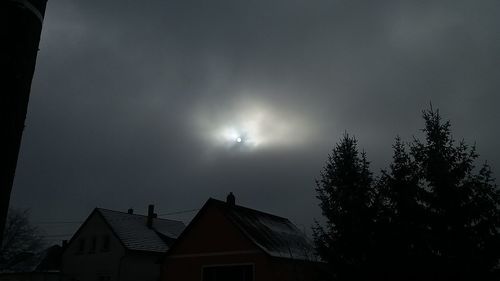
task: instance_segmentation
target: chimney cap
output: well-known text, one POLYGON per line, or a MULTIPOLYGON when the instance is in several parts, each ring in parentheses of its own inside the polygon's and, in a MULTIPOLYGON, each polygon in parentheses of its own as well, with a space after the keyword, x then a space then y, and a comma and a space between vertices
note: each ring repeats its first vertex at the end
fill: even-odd
POLYGON ((226 202, 226 203, 230 205, 230 206, 234 206, 235 204, 235 197, 233 193, 231 192, 227 195, 226 202))

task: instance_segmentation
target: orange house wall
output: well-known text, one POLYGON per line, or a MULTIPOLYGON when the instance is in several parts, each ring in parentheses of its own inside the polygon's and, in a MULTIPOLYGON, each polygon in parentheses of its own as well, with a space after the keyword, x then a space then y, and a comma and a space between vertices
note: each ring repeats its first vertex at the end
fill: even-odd
POLYGON ((188 254, 213 253, 216 252, 239 251, 260 250, 255 245, 242 234, 240 230, 227 220, 224 215, 219 209, 209 206, 202 215, 197 220, 185 234, 181 241, 169 252, 169 255, 188 254))
POLYGON ((240 230, 230 223, 218 209, 213 207, 208 207, 198 220, 177 244, 168 254, 164 262, 162 269, 162 281, 182 281, 200 281, 202 277, 202 270, 203 266, 217 265, 240 264, 254 264, 254 271, 255 281, 262 281, 269 280, 270 273, 269 269, 270 258, 242 234, 240 230))
POLYGON ((240 230, 227 220, 219 209, 210 206, 204 212, 176 244, 167 255, 163 262, 161 278, 162 281, 202 281, 202 267, 207 266, 238 264, 252 264, 254 268, 254 281, 273 281, 304 280, 311 281, 313 275, 309 267, 291 260, 271 258, 249 240, 240 230))

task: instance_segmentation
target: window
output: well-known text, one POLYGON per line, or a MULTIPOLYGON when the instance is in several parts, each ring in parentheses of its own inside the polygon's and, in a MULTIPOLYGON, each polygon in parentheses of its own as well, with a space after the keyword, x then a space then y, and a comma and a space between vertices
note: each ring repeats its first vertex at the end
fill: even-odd
POLYGON ((110 250, 110 237, 109 235, 105 235, 104 237, 103 235, 103 238, 101 250, 102 252, 106 252, 110 250))
POLYGON ((208 266, 203 268, 202 281, 254 281, 254 274, 253 265, 228 265, 226 266, 208 266))
POLYGON ((90 253, 94 253, 96 251, 97 241, 97 237, 93 236, 91 239, 90 247, 89 252, 90 253))
POLYGON ((84 252, 85 250, 85 240, 86 239, 80 238, 78 242, 78 249, 77 253, 81 253, 80 254, 84 252))

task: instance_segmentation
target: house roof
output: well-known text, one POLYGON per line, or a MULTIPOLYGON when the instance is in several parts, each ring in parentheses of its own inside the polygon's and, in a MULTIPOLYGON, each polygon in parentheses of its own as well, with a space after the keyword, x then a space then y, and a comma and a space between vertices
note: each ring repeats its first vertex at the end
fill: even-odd
POLYGON ((253 242, 271 256, 278 257, 305 260, 316 260, 315 251, 311 242, 302 231, 301 231, 291 222, 288 219, 237 205, 232 206, 222 201, 212 199, 219 207, 224 209, 226 217, 230 220, 253 242))
POLYGON ((267 254, 273 257, 295 259, 293 260, 319 261, 312 243, 303 232, 298 229, 295 225, 285 218, 241 206, 229 204, 223 201, 210 198, 185 230, 185 232, 189 231, 191 225, 195 223, 208 208, 210 206, 218 208, 230 222, 234 224, 241 232, 245 236, 258 247, 267 254))
POLYGON ((148 216, 134 214, 130 214, 122 212, 98 208, 95 209, 95 210, 103 217, 117 237, 127 249, 132 250, 156 252, 166 252, 173 241, 178 237, 185 227, 185 226, 182 222, 166 219, 153 218, 152 228, 148 228, 146 222, 148 216))
POLYGON ((268 254, 274 257, 288 258, 302 260, 316 260, 315 250, 311 242, 302 231, 301 231, 291 222, 285 218, 237 205, 231 205, 225 202, 213 199, 210 199, 214 205, 216 205, 224 211, 225 216, 239 228, 245 235, 248 238, 268 254))

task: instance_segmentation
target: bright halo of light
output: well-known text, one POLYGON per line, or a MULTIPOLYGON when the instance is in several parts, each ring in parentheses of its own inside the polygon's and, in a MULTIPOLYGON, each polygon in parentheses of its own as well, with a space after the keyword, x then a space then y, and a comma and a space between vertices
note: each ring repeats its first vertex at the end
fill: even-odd
POLYGON ((270 144, 279 140, 280 135, 284 134, 288 127, 282 122, 280 122, 267 113, 262 110, 249 111, 241 115, 245 117, 236 118, 231 122, 226 121, 229 125, 222 126, 214 131, 214 137, 215 141, 228 147, 240 147, 255 148, 263 145, 270 144))
POLYGON ((214 148, 220 147, 238 151, 252 151, 258 148, 266 148, 277 147, 282 148, 299 145, 308 139, 310 132, 309 130, 312 126, 300 115, 295 111, 279 111, 277 107, 273 107, 269 104, 246 99, 234 104, 225 104, 222 106, 200 108, 196 114, 197 126, 197 130, 202 138, 214 148))

